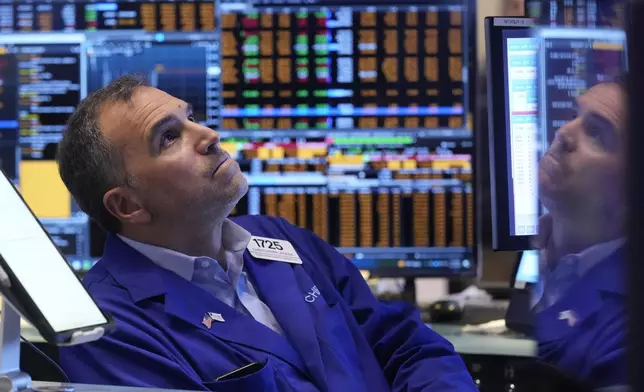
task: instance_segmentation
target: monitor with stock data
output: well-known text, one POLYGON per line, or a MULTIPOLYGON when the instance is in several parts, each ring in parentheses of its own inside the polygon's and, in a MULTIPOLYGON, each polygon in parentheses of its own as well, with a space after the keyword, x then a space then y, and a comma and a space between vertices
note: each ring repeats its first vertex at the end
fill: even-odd
POLYGON ((552 141, 557 130, 576 116, 575 99, 594 84, 617 79, 626 67, 625 36, 624 31, 613 29, 548 28, 527 29, 496 26, 491 28, 501 33, 488 36, 488 48, 492 48, 488 55, 490 118, 489 128, 491 155, 493 229, 494 249, 499 250, 526 250, 531 248, 530 238, 538 233, 538 219, 545 211, 539 202, 538 185, 538 159, 552 141))

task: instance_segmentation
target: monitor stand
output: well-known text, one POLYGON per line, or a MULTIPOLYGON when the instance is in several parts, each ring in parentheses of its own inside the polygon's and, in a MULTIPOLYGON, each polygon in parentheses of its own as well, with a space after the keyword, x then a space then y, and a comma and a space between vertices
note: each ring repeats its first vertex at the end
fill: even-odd
MULTIPOLYGON (((0 391, 9 392, 38 391, 38 389, 32 389, 32 381, 30 375, 20 370, 21 318, 18 312, 12 307, 7 299, 3 298, 1 307, 0 320, 0 391)), ((74 388, 66 387, 48 388, 47 391, 63 391, 70 392, 74 388)))
POLYGON ((405 282, 402 294, 402 299, 412 305, 417 307, 417 304, 415 278, 405 278, 405 282))
POLYGON ((31 388, 31 377, 20 370, 20 315, 15 311, 6 298, 2 302, 0 317, 0 391, 24 391, 31 388))

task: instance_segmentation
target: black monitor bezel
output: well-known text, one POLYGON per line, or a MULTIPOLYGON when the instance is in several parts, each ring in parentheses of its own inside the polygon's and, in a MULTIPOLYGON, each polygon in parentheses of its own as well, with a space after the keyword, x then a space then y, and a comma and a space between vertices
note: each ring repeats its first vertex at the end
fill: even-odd
POLYGON ((507 114, 508 110, 506 98, 508 93, 505 72, 505 50, 504 31, 513 30, 521 30, 530 31, 533 26, 533 19, 526 17, 509 18, 485 17, 486 45, 486 67, 488 111, 488 139, 490 154, 490 179, 493 245, 494 251, 519 251, 531 249, 530 242, 531 236, 521 236, 511 235, 510 224, 510 210, 507 148, 508 142, 507 128, 508 124, 507 114), (504 23, 495 23, 495 19, 502 19, 506 22, 510 20, 515 22, 504 23))

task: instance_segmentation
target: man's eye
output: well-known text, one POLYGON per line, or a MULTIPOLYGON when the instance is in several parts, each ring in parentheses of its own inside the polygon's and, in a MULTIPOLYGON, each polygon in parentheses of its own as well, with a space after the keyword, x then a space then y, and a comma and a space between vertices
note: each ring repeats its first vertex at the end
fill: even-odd
POLYGON ((588 132, 588 134, 590 138, 593 143, 594 144, 600 147, 603 147, 604 143, 603 144, 603 139, 601 136, 600 132, 592 131, 592 130, 588 132))
POLYGON ((178 132, 174 131, 169 131, 167 132, 166 132, 162 135, 160 143, 162 148, 168 146, 178 138, 178 132))
POLYGON ((616 147, 615 133, 612 127, 608 121, 596 116, 590 115, 584 118, 584 126, 586 134, 594 145, 603 149, 610 150, 616 147))

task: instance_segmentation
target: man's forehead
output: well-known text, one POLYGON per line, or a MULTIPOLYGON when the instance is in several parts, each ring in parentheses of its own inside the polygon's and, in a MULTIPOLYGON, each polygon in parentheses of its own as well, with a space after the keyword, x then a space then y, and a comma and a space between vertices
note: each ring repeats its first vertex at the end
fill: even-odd
POLYGON ((620 125, 624 114, 624 96, 620 86, 613 83, 603 83, 593 87, 577 99, 578 104, 583 111, 591 111, 601 115, 616 125, 620 125))
POLYGON ((621 108, 623 97, 622 91, 619 85, 612 83, 602 83, 592 87, 584 94, 578 98, 578 101, 586 105, 591 105, 596 103, 600 104, 613 106, 616 108, 621 108))
POLYGON ((151 87, 143 86, 136 89, 128 102, 123 101, 106 103, 99 109, 100 113, 99 118, 100 126, 106 136, 114 140, 131 133, 134 129, 138 129, 143 132, 147 122, 159 116, 163 117, 168 112, 180 107, 184 107, 186 103, 158 89, 151 87))

